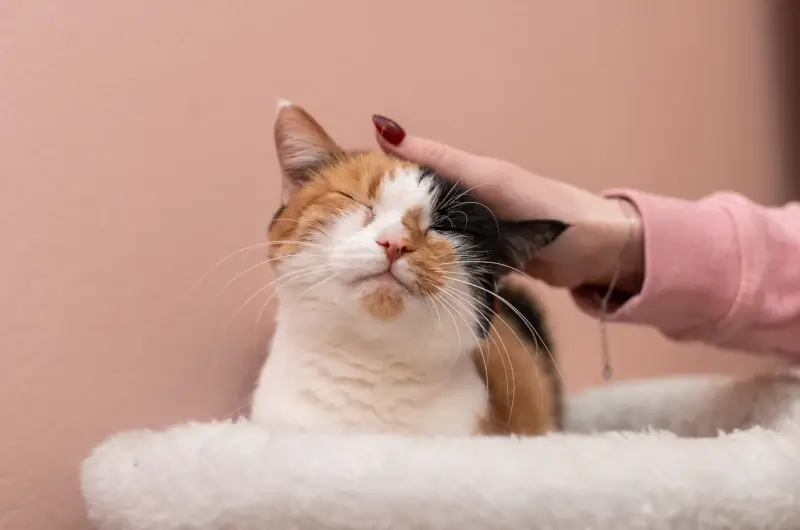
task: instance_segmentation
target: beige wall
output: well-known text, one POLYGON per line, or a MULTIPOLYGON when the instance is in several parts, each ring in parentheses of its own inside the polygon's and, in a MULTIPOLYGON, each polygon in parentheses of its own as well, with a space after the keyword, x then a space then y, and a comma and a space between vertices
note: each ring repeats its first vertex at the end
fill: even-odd
MULTIPOLYGON (((0 241, 0 529, 35 530, 83 527, 75 467, 93 444, 116 430, 224 416, 244 404, 263 348, 253 346, 253 326, 266 291, 226 326, 232 314, 270 275, 263 267, 247 273, 219 298, 214 295, 226 282, 258 260, 258 253, 237 256, 190 293, 191 286, 222 256, 261 239, 276 201, 277 174, 270 134, 275 98, 282 95, 309 107, 348 146, 371 144, 370 113, 383 112, 413 131, 496 156, 596 189, 623 184, 692 198, 721 187, 739 189, 760 201, 780 199, 766 5, 757 1, 605 2, 493 1, 453 2, 264 2, 176 1, 172 2, 22 1, 0 1, 0 241)), ((619 378, 702 370, 745 372, 759 365, 755 360, 694 345, 675 346, 647 329, 613 328, 612 350, 619 378)), ((564 372, 573 390, 600 381, 599 339, 595 323, 577 312, 562 293, 549 293, 564 372)), ((260 323, 260 342, 269 329, 269 314, 260 323)))

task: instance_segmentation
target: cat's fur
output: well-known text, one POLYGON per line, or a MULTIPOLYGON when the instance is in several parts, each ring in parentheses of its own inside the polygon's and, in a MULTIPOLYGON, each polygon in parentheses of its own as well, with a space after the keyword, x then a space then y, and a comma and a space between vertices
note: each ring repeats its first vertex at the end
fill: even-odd
POLYGON ((558 427, 560 412, 560 383, 541 316, 524 282, 510 278, 508 273, 561 234, 568 226, 556 221, 503 222, 464 188, 430 170, 389 156, 380 151, 349 152, 339 147, 307 112, 291 103, 281 102, 275 122, 275 140, 283 177, 283 202, 269 228, 269 256, 279 277, 277 328, 252 402, 252 421, 270 426, 350 432, 365 431, 436 435, 539 434, 558 427), (401 257, 391 263, 390 247, 401 257))

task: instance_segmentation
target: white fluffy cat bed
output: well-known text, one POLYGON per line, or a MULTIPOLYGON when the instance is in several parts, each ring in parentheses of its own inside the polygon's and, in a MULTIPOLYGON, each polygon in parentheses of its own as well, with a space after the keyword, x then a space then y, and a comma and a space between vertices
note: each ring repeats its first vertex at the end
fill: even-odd
POLYGON ((627 529, 799 529, 800 521, 800 377, 787 373, 742 381, 702 377, 619 384, 586 392, 570 402, 566 433, 537 438, 420 438, 371 435, 342 437, 271 432, 244 422, 179 425, 163 432, 137 431, 112 437, 95 449, 82 466, 82 490, 90 518, 99 530, 341 530, 406 529, 410 530, 627 529))

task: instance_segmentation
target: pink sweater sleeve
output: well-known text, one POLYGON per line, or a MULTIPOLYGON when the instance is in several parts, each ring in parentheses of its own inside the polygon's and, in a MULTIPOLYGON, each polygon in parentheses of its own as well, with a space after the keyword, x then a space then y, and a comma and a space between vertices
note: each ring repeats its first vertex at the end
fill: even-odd
MULTIPOLYGON (((757 205, 740 195, 732 193, 718 193, 696 202, 656 196, 631 190, 612 190, 605 195, 626 198, 633 203, 641 214, 645 238, 645 279, 641 292, 615 309, 609 320, 652 325, 675 340, 698 340, 724 347, 788 355, 800 361, 800 203, 792 203, 775 209, 757 205)), ((576 294, 576 300, 583 309, 596 314, 598 304, 576 294)))

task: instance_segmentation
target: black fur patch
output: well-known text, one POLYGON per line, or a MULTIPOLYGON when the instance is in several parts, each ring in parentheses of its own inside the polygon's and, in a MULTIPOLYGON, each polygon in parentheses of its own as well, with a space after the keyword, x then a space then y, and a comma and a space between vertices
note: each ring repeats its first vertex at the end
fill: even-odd
POLYGON ((467 244, 463 248, 459 248, 459 258, 467 261, 463 265, 464 269, 469 272, 469 279, 465 280, 473 284, 472 294, 476 299, 474 305, 479 315, 477 328, 482 338, 488 334, 491 318, 490 309, 493 303, 497 280, 511 270, 501 265, 507 265, 509 260, 502 236, 502 228, 493 213, 473 197, 466 188, 451 180, 443 178, 431 169, 423 167, 420 180, 429 180, 436 192, 432 209, 431 230, 442 234, 456 236, 467 244))
POLYGON ((444 178, 429 168, 422 168, 420 181, 429 180, 436 192, 432 209, 432 223, 430 229, 445 235, 454 235, 468 244, 459 252, 463 267, 469 274, 469 282, 473 284, 472 294, 478 301, 473 304, 478 312, 478 330, 483 338, 488 333, 492 315, 490 309, 494 302, 498 283, 501 278, 518 268, 538 250, 555 240, 569 226, 559 221, 549 220, 538 220, 511 222, 499 220, 489 208, 474 197, 467 188, 452 180, 444 178))

